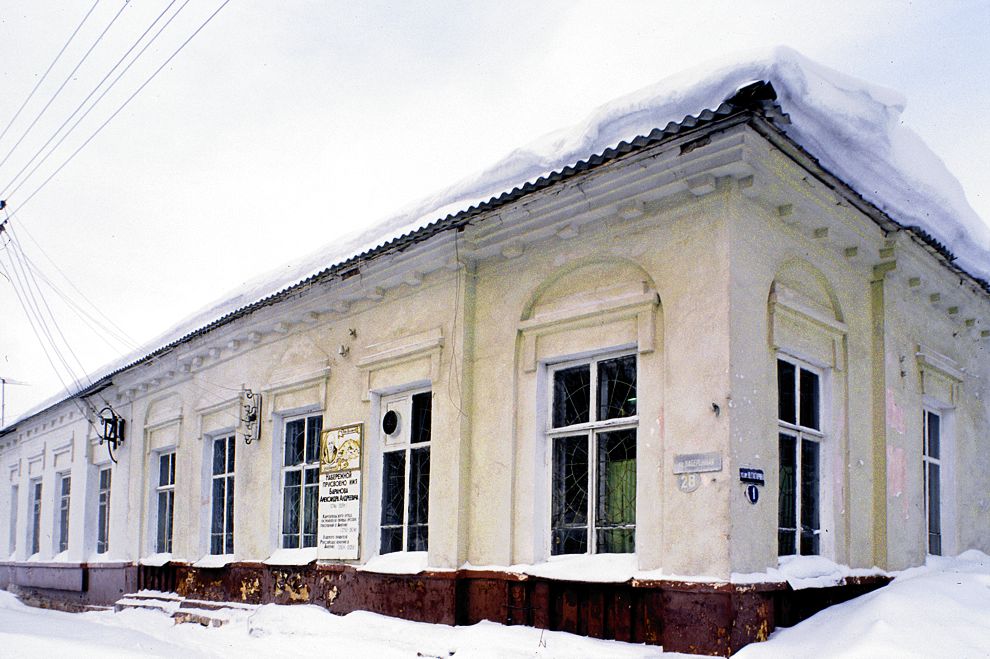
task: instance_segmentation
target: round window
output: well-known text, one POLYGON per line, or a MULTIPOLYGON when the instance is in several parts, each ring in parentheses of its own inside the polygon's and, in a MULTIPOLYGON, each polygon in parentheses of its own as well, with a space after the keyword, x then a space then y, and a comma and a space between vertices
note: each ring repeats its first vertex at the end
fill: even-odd
POLYGON ((392 435, 396 433, 399 427, 399 414, 393 410, 389 410, 382 416, 382 430, 387 435, 392 435))

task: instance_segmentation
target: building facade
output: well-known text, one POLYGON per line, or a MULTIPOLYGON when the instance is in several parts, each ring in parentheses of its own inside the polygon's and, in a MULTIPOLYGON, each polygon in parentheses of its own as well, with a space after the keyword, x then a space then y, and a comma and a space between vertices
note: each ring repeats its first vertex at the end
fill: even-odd
MULTIPOLYGON (((20 420, 0 433, 0 523, 10 559, 0 564, 1 585, 55 601, 105 604, 145 586, 218 601, 313 601, 341 613, 358 608, 451 624, 490 618, 613 638, 663 643, 665 648, 726 654, 815 608, 810 596, 766 575, 791 555, 819 555, 851 568, 901 569, 972 547, 990 552, 990 359, 990 294, 985 283, 954 266, 950 253, 923 232, 897 223, 824 168, 783 130, 787 117, 763 82, 742 91, 718 108, 655 131, 361 254, 205 326, 96 381, 85 391, 20 420), (359 434, 358 479, 339 490, 358 494, 342 536, 348 558, 326 559, 318 547, 330 514, 320 482, 326 432, 355 425, 359 434), (122 419, 122 442, 111 456, 99 412, 122 419), (530 567, 548 565, 560 571, 555 578, 530 567), (619 565, 629 574, 601 578, 619 565)), ((818 593, 827 604, 884 582, 863 576, 818 593)))

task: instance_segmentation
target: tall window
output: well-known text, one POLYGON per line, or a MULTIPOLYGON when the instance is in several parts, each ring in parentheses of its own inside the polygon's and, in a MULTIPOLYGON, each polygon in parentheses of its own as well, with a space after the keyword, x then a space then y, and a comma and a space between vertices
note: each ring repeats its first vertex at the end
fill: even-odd
POLYGON ((282 548, 316 547, 319 491, 319 447, 322 428, 322 415, 314 415, 285 422, 282 478, 283 488, 282 529, 282 548))
POLYGON ((784 359, 777 359, 778 396, 779 488, 778 511, 778 555, 816 555, 820 553, 820 504, 821 442, 823 438, 821 423, 821 375, 809 368, 784 359))
POLYGON ((71 480, 69 474, 60 474, 57 479, 59 490, 57 505, 58 513, 57 540, 57 553, 65 552, 68 548, 69 530, 69 520, 70 500, 71 480))
POLYGON ((388 406, 382 420, 384 436, 380 554, 400 551, 424 551, 428 549, 428 532, 432 393, 428 391, 396 397, 388 406))
POLYGON ((637 418, 637 367, 635 354, 556 366, 551 369, 552 386, 549 436, 552 448, 551 554, 612 553, 630 553, 635 551, 637 418))
POLYGON ((929 554, 938 555, 942 554, 941 529, 941 457, 941 418, 939 414, 933 411, 925 410, 923 414, 923 471, 927 537, 927 550, 929 554))
POLYGON ((8 539, 9 547, 9 553, 14 553, 16 549, 18 509, 19 501, 19 490, 17 485, 13 485, 11 488, 9 528, 9 535, 8 539))
POLYGON ((156 489, 157 501, 157 526, 156 551, 160 553, 172 553, 174 495, 175 483, 175 451, 158 454, 158 480, 156 489))
MULTIPOLYGON (((212 478, 212 502, 210 554, 232 554, 234 550, 233 542, 234 534, 233 525, 234 495, 235 443, 235 435, 213 438, 212 478)), ((173 457, 170 477, 174 485, 174 455, 173 457)))
POLYGON ((97 553, 106 553, 109 548, 110 493, 111 485, 111 468, 104 468, 99 471, 98 510, 97 547, 97 553))
POLYGON ((40 550, 40 546, 42 495, 42 483, 40 478, 31 482, 32 501, 31 548, 31 554, 37 554, 40 550))

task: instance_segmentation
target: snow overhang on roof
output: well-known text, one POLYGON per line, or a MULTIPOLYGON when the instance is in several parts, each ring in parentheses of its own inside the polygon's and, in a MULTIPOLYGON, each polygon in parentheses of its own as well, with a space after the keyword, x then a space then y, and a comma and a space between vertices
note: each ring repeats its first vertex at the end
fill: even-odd
MULTIPOLYGON (((187 319, 123 359, 99 369, 92 381, 103 381, 204 334, 294 294, 319 281, 343 278, 366 260, 403 250, 447 230, 459 229, 478 216, 623 157, 696 131, 715 131, 731 121, 747 121, 770 140, 803 156, 818 176, 886 230, 906 230, 950 268, 990 294, 990 229, 970 207, 960 186, 938 158, 899 120, 905 103, 897 93, 852 78, 822 66, 789 49, 778 48, 741 63, 712 64, 673 77, 602 106, 580 125, 556 132, 512 153, 496 164, 420 202, 362 232, 317 251, 293 265, 259 277, 187 319)), ((11 424, 9 428, 69 398, 64 394, 43 403, 11 424)))

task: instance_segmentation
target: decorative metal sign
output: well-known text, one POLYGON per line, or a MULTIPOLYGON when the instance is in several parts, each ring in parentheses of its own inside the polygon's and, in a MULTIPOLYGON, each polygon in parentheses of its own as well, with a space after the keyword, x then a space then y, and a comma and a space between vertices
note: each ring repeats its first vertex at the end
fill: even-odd
POLYGON ((761 486, 765 485, 764 473, 762 469, 748 468, 739 468, 739 478, 741 482, 748 483, 761 486))
POLYGON ((321 433, 318 538, 318 558, 333 560, 351 560, 359 558, 361 495, 361 457, 363 441, 363 423, 327 429, 321 433))
POLYGON ((259 438, 260 432, 260 422, 262 399, 261 394, 257 394, 249 389, 240 391, 240 430, 247 445, 259 438))
POLYGON ((722 470, 722 461, 721 454, 716 452, 709 453, 687 454, 675 455, 673 474, 689 474, 694 473, 717 472, 722 470))

